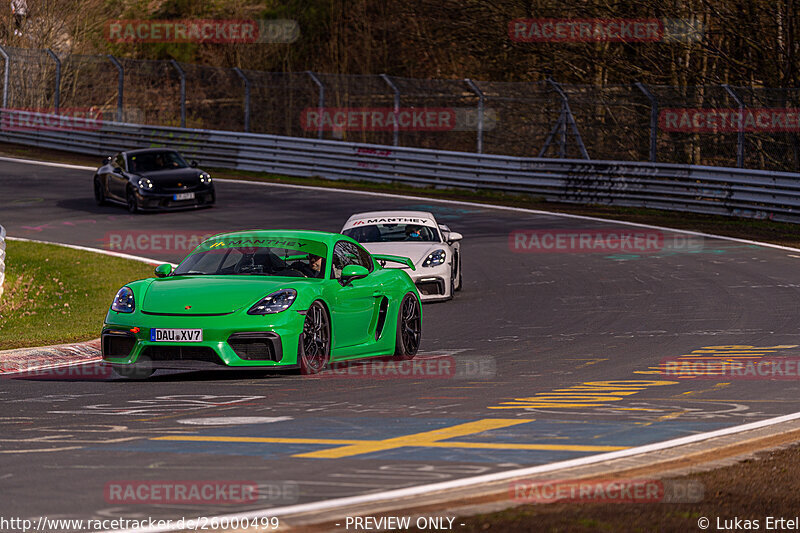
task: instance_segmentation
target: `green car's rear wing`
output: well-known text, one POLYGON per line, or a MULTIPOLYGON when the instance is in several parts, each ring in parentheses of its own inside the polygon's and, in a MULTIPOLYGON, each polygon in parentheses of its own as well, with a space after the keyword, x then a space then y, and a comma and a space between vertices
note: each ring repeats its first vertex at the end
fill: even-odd
POLYGON ((373 254, 374 258, 379 261, 386 261, 398 263, 405 265, 413 271, 416 269, 413 263, 410 258, 400 256, 385 254, 373 254))

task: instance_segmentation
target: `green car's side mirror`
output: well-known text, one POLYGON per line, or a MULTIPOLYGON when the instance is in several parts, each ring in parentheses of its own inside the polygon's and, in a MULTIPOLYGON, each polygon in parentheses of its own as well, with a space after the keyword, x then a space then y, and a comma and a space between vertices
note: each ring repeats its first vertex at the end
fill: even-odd
POLYGON ((160 264, 155 269, 155 275, 159 278, 163 278, 169 276, 172 272, 172 264, 160 264))
POLYGON ((354 280, 364 278, 369 275, 369 271, 364 266, 358 265, 348 265, 344 267, 342 272, 341 279, 344 284, 349 283, 354 280))

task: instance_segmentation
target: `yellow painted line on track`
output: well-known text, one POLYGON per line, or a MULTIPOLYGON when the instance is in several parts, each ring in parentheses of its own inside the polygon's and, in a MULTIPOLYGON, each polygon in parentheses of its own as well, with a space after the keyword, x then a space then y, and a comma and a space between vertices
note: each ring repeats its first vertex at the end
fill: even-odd
POLYGON ((443 440, 526 423, 533 420, 503 419, 484 419, 477 421, 415 434, 402 436, 383 440, 346 446, 296 455, 295 457, 320 458, 339 458, 410 446, 421 446, 443 440))
POLYGON ((374 441, 352 440, 330 439, 295 438, 273 437, 242 437, 220 436, 190 436, 176 435, 172 436, 155 437, 150 440, 166 441, 216 442, 241 443, 268 443, 291 444, 317 444, 348 445, 374 441))
POLYGON ((339 445, 334 448, 293 455, 302 458, 338 458, 349 457, 381 451, 406 447, 450 448, 457 449, 531 450, 550 451, 599 452, 617 451, 627 449, 621 446, 513 443, 497 443, 446 441, 444 439, 475 434, 491 430, 532 422, 533 419, 522 420, 502 419, 486 419, 420 433, 381 440, 331 439, 274 437, 245 437, 173 435, 153 438, 150 440, 165 441, 248 443, 303 444, 339 445))
MULTIPOLYGON (((577 445, 533 444, 465 442, 457 441, 448 441, 446 442, 431 442, 424 444, 419 443, 406 445, 412 447, 454 448, 471 449, 530 450, 559 451, 575 451, 598 452, 623 450, 629 448, 625 446, 577 445)), ((306 444, 380 444, 384 441, 356 440, 313 439, 295 438, 266 438, 244 437, 210 437, 188 436, 169 436, 155 438, 150 440, 188 441, 201 442, 259 443, 306 444)), ((295 457, 310 457, 307 453, 295 457)))
POLYGON ((435 442, 424 445, 424 447, 449 448, 484 449, 513 450, 530 450, 598 452, 625 450, 629 447, 625 446, 580 445, 533 444, 497 443, 479 443, 448 441, 446 442, 435 442))
POLYGON ((731 382, 724 382, 722 383, 717 383, 712 387, 708 389, 692 391, 688 391, 680 394, 678 397, 692 396, 708 392, 713 392, 721 390, 726 387, 730 386, 731 382))

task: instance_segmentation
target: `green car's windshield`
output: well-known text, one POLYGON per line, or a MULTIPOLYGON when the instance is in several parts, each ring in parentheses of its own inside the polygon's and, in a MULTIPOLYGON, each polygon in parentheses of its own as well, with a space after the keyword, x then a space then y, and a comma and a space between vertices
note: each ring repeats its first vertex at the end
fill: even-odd
POLYGON ((257 275, 320 278, 324 277, 327 252, 327 247, 322 243, 296 239, 224 237, 211 239, 202 244, 176 268, 174 275, 257 275))

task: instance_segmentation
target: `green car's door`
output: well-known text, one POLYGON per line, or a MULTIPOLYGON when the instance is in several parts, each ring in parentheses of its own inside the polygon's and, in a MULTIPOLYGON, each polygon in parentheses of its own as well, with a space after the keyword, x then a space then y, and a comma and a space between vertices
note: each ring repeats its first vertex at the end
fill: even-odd
POLYGON ((367 252, 351 242, 339 241, 333 248, 332 278, 336 281, 331 310, 334 336, 334 348, 340 349, 359 345, 374 341, 369 330, 383 294, 380 283, 376 283, 373 261, 367 252), (371 272, 367 277, 342 283, 341 276, 343 268, 348 265, 361 265, 371 272))

